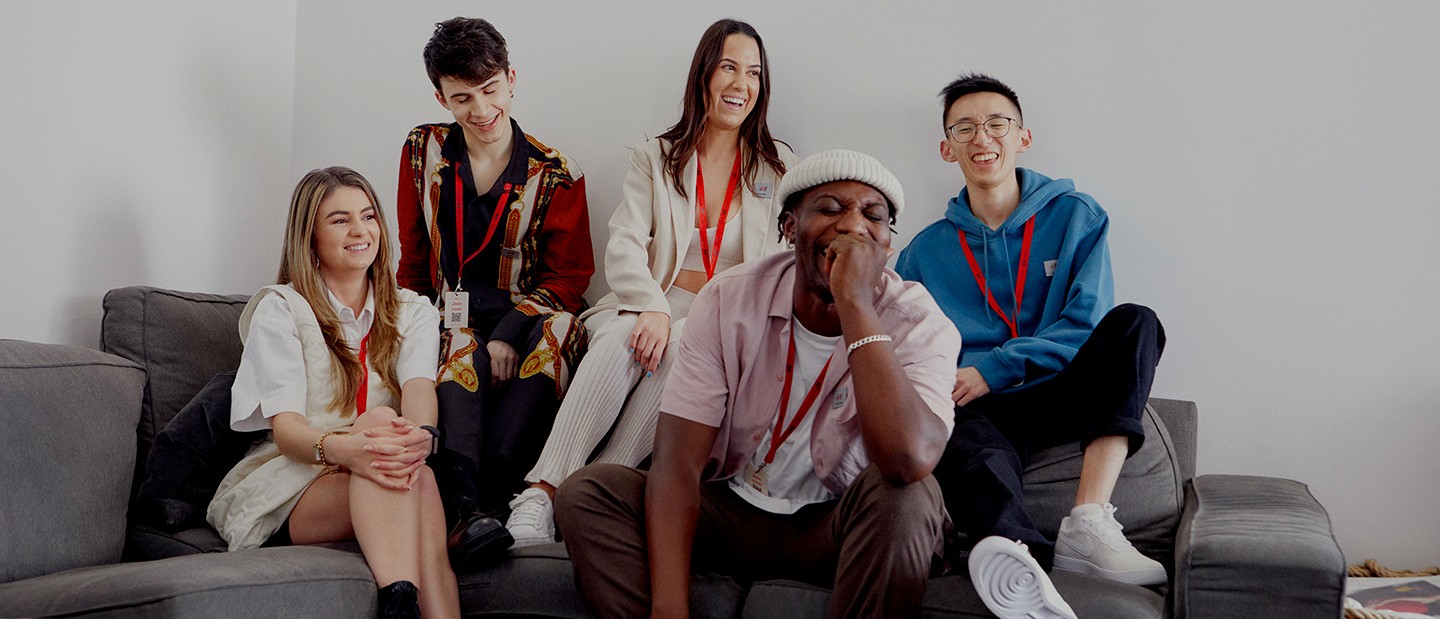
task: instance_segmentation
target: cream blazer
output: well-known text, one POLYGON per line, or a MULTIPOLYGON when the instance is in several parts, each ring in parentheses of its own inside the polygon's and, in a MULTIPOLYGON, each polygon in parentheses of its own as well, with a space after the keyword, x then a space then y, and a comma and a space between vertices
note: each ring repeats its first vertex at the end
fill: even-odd
MULTIPOLYGON (((665 294, 676 278, 695 229, 695 188, 698 154, 691 157, 684 167, 683 175, 687 197, 683 197, 670 184, 671 178, 665 173, 661 139, 653 138, 635 146, 630 157, 631 167, 624 182, 621 202, 611 217, 604 264, 606 280, 612 290, 580 318, 585 318, 605 310, 670 312, 665 294)), ((780 178, 766 165, 756 172, 755 191, 748 190, 743 181, 739 189, 743 263, 789 248, 778 236, 777 219, 783 205, 776 197, 780 178)), ((777 153, 789 170, 799 160, 787 145, 776 141, 777 153)))

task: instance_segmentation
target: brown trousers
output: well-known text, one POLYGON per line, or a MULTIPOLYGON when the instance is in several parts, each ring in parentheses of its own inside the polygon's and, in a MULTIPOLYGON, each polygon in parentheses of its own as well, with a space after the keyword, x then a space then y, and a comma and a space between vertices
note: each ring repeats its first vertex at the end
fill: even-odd
MULTIPOLYGON (((784 578, 833 587, 830 617, 916 617, 930 572, 931 558, 940 540, 944 509, 939 487, 932 477, 899 488, 887 483, 873 465, 866 468, 836 502, 811 505, 790 516, 771 513, 755 507, 732 492, 724 482, 703 483, 693 554, 693 568, 732 575, 743 581, 784 578)), ((650 614, 650 581, 646 544, 644 500, 647 472, 615 465, 597 464, 585 467, 566 480, 556 495, 556 522, 566 542, 582 590, 598 618, 644 618, 650 614)))

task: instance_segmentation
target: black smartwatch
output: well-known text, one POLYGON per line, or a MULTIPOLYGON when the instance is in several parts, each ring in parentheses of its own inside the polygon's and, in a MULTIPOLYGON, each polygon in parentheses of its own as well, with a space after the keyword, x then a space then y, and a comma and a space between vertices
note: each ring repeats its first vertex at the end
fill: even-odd
POLYGON ((422 425, 420 428, 429 432, 432 436, 430 453, 434 454, 438 452, 441 446, 441 431, 436 427, 432 425, 422 425))

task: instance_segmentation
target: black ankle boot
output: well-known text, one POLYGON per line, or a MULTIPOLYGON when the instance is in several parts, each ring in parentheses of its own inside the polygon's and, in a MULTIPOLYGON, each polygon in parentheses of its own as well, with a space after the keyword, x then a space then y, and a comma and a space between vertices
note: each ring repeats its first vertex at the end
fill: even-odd
POLYGON ((377 594, 380 619, 420 619, 421 615, 418 603, 418 590, 414 584, 409 581, 400 580, 381 588, 377 594))
POLYGON ((450 530, 447 540, 451 564, 457 570, 480 565, 503 556, 513 543, 513 538, 502 522, 490 516, 479 507, 476 466, 469 458, 451 450, 440 450, 427 461, 435 475, 450 530))
POLYGON ((447 542, 450 560, 453 568, 459 571, 478 566, 500 558, 514 543, 513 537, 503 523, 495 518, 479 512, 473 512, 467 516, 462 517, 448 535, 447 542))

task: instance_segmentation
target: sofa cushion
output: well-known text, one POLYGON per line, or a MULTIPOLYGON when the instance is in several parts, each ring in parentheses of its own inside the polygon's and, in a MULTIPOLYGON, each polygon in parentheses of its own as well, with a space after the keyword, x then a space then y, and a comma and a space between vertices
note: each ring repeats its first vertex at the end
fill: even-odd
POLYGON ((211 552, 224 552, 228 550, 228 545, 213 528, 207 524, 193 528, 176 531, 168 531, 132 522, 128 529, 123 558, 124 561, 148 561, 172 557, 211 552))
POLYGON ((365 561, 355 552, 315 546, 299 546, 212 553, 153 561, 82 568, 0 586, 0 617, 36 617, 40 616, 153 618, 308 617, 348 617, 368 619, 376 614, 376 585, 365 561))
MULTIPOLYGON (((1112 503, 1117 507, 1116 518, 1125 528, 1125 535, 1142 553, 1162 562, 1173 574, 1173 552, 1175 532, 1183 500, 1183 478, 1178 454, 1164 423, 1152 407, 1147 406, 1141 418, 1146 438, 1142 447, 1126 461, 1112 496, 1112 503)), ((1075 442, 1045 450, 1033 455, 1024 474, 1026 509, 1040 531, 1051 540, 1055 539, 1062 518, 1067 516, 1074 502, 1082 459, 1079 443, 1075 442)))
MULTIPOLYGON (((1117 583, 1078 573, 1057 572, 1051 575, 1056 588, 1080 617, 1104 617, 1108 619, 1158 619, 1164 616, 1164 597, 1155 591, 1142 587, 1117 583)), ((742 619, 824 619, 828 617, 831 593, 828 589, 794 581, 772 580, 752 584, 745 601, 742 619)), ((993 616, 985 607, 968 576, 963 573, 930 579, 919 616, 929 619, 961 617, 989 618, 993 616)))
POLYGON ((238 318, 248 300, 248 296, 193 293, 145 287, 129 287, 112 290, 105 295, 101 338, 103 350, 136 362, 146 371, 146 381, 138 433, 137 462, 143 467, 156 434, 219 372, 237 369, 242 348, 238 333, 238 318))
MULTIPOLYGON (((572 564, 563 542, 513 549, 506 561, 458 575, 462 607, 467 617, 556 617, 587 619, 593 616, 577 587, 572 564)), ((732 619, 738 615, 744 591, 733 579, 726 576, 702 573, 692 577, 691 594, 691 615, 699 619, 732 619)))
POLYGON ((177 531, 206 525, 205 514, 221 480, 243 457, 253 445, 267 435, 266 431, 238 432, 230 428, 231 391, 236 372, 228 371, 216 375, 156 436, 146 461, 143 478, 132 506, 133 524, 140 523, 166 531, 177 531))
POLYGON ((119 561, 125 537, 125 516, 135 455, 135 434, 145 376, 138 366, 121 358, 85 348, 0 340, 0 436, 0 558, 0 582, 8 582, 72 568, 119 561))

